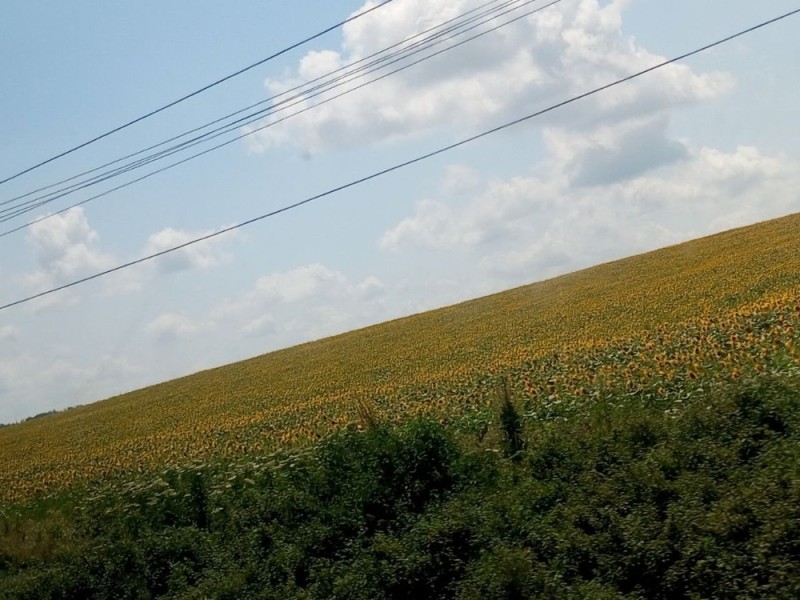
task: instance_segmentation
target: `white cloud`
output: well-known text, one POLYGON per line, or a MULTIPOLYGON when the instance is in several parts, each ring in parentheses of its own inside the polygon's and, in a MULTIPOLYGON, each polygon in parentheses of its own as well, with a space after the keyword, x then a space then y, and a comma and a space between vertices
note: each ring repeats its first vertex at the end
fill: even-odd
POLYGON ((469 201, 428 200, 418 203, 415 213, 386 232, 379 242, 383 249, 396 251, 411 247, 424 247, 447 251, 459 248, 473 252, 475 262, 486 277, 494 277, 507 284, 527 282, 742 225, 779 216, 800 210, 800 163, 781 156, 765 156, 752 147, 742 146, 731 153, 709 148, 687 149, 685 159, 628 177, 611 177, 590 187, 574 179, 575 165, 586 159, 582 151, 560 152, 562 148, 571 148, 575 141, 570 134, 550 144, 557 149, 547 178, 523 177, 487 185, 485 191, 469 201))
MULTIPOLYGON (((219 265, 229 260, 230 256, 221 250, 221 245, 233 239, 238 239, 238 233, 233 231, 205 241, 199 242, 155 259, 157 268, 160 272, 172 272, 198 268, 203 269, 219 265)), ((148 255, 158 253, 213 233, 209 231, 194 232, 168 227, 150 235, 144 251, 148 255)))
POLYGON ((258 307, 270 307, 281 304, 294 304, 311 299, 329 299, 348 295, 353 290, 345 275, 318 263, 314 263, 286 271, 273 273, 258 278, 253 289, 237 300, 226 303, 225 309, 227 313, 258 307))
POLYGON ((641 119, 634 119, 622 124, 600 126, 593 131, 576 133, 563 129, 545 129, 545 139, 556 160, 560 163, 565 175, 573 186, 583 186, 604 185, 631 178, 651 170, 688 158, 688 150, 682 141, 670 139, 667 130, 669 121, 665 114, 641 119))
POLYGON ((53 348, 38 350, 36 358, 24 353, 0 361, 0 398, 3 408, 3 415, 0 421, 10 422, 56 408, 60 409, 85 403, 90 400, 106 397, 140 386, 146 381, 142 369, 124 357, 99 354, 89 365, 80 365, 70 357, 49 353, 53 348))
POLYGON ((442 193, 451 196, 458 196, 471 193, 477 190, 481 182, 480 175, 475 170, 463 165, 448 165, 445 169, 443 180, 440 189, 442 193))
POLYGON ((285 271, 268 274, 258 278, 252 289, 223 303, 210 314, 222 329, 240 332, 242 336, 250 338, 268 338, 273 346, 282 346, 339 332, 384 318, 384 298, 386 291, 384 283, 374 275, 354 282, 343 273, 319 263, 314 263, 285 271))
POLYGON ((99 235, 89 224, 81 206, 71 209, 60 215, 54 215, 31 226, 28 231, 27 242, 32 249, 37 266, 37 270, 26 278, 29 286, 35 289, 57 286, 111 267, 115 263, 112 256, 98 248, 99 235))
POLYGON ((207 332, 213 327, 213 323, 200 323, 193 321, 184 315, 176 313, 165 313, 152 320, 145 328, 146 333, 160 340, 172 340, 192 338, 207 332))
POLYGON ((104 278, 103 283, 106 296, 117 296, 140 291, 144 286, 152 269, 145 263, 120 270, 110 274, 104 278))
POLYGON ((31 409, 25 405, 26 388, 30 388, 34 382, 43 383, 43 381, 33 375, 36 373, 34 361, 28 355, 15 353, 2 353, 5 355, 0 358, 0 399, 6 400, 3 404, 3 416, 0 422, 9 422, 41 411, 31 409))
MULTIPOLYGON (((243 239, 244 236, 237 231, 233 231, 164 255, 153 260, 124 269, 108 276, 104 282, 106 294, 113 296, 139 291, 157 274, 166 274, 195 269, 207 269, 228 263, 232 257, 225 249, 226 243, 243 239)), ((152 233, 148 238, 143 248, 136 258, 158 253, 213 233, 212 231, 191 231, 169 227, 152 233)))
POLYGON ((0 327, 0 342, 12 342, 16 341, 20 339, 20 332, 18 328, 14 326, 9 325, 0 327))
POLYGON ((381 280, 374 276, 370 276, 365 279, 353 287, 353 295, 360 300, 372 300, 381 296, 385 291, 385 286, 381 280))
POLYGON ((472 246, 480 244, 501 243, 510 236, 521 232, 528 227, 520 218, 545 220, 562 200, 560 196, 561 189, 556 182, 546 182, 533 178, 517 177, 509 180, 490 182, 482 193, 460 210, 454 208, 465 204, 462 199, 450 202, 426 199, 418 203, 412 216, 405 219, 383 234, 379 242, 380 247, 385 250, 396 251, 407 243, 435 248, 450 248, 458 246, 472 246))
MULTIPOLYGON (((251 147, 256 150, 289 143, 308 153, 346 145, 368 144, 416 135, 444 127, 453 127, 463 132, 487 127, 550 105, 648 67, 664 59, 640 47, 622 32, 622 13, 626 2, 601 3, 597 0, 568 0, 438 57, 251 136, 251 147)), ((284 79, 270 79, 265 83, 270 94, 279 93, 331 69, 362 58, 479 5, 479 0, 409 0, 393 3, 346 26, 341 49, 309 52, 300 62, 296 74, 284 79)), ((548 122, 579 130, 593 127, 599 122, 621 121, 660 113, 677 105, 694 103, 716 96, 730 87, 730 78, 721 74, 696 74, 687 65, 673 64, 639 79, 582 101, 579 106, 548 115, 548 122)), ((309 98, 303 108, 317 101, 309 98)))
MULTIPOLYGON (((25 284, 33 290, 55 287, 110 268, 121 262, 110 253, 100 248, 100 235, 89 223, 81 207, 77 207, 59 215, 54 215, 31 226, 26 241, 32 250, 37 269, 25 277, 25 284)), ((236 230, 170 253, 151 262, 124 269, 105 278, 103 284, 106 295, 117 295, 140 290, 148 279, 156 272, 166 273, 190 269, 205 269, 225 263, 231 258, 224 250, 224 244, 242 237, 236 230)), ((141 253, 136 256, 155 254, 209 234, 211 231, 189 231, 170 227, 159 230, 149 236, 141 253)), ((56 305, 73 304, 77 302, 77 297, 68 291, 38 299, 34 304, 37 310, 56 305)))
POLYGON ((266 336, 275 333, 277 330, 277 325, 274 318, 268 315, 263 315, 247 323, 241 328, 241 332, 248 337, 257 337, 266 336))
POLYGON ((380 240, 379 245, 386 250, 397 251, 403 243, 410 242, 433 248, 457 245, 459 239, 463 237, 459 232, 463 230, 469 230, 469 227, 452 227, 454 217, 449 207, 441 202, 430 200, 422 200, 417 205, 413 216, 406 218, 390 230, 384 233, 380 240))
POLYGON ((59 385, 74 392, 78 392, 78 400, 83 401, 88 388, 112 389, 119 385, 119 380, 138 374, 141 370, 124 358, 107 355, 103 355, 97 358, 96 364, 89 367, 81 367, 68 358, 56 358, 45 368, 40 370, 40 376, 52 385, 59 385))

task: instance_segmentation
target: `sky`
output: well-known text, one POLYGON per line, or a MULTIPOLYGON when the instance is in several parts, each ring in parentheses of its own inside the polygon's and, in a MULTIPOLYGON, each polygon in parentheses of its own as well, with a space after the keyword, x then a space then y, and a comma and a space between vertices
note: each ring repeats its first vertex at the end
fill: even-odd
MULTIPOLYGON (((291 345, 491 293, 743 225, 800 211, 800 35, 800 15, 725 45, 432 158, 166 256, 0 312, 0 423, 85 403, 291 345)), ((248 135, 218 151, 58 214, 61 210, 146 172, 141 170, 62 198, 0 224, 0 232, 26 226, 0 238, 0 306, 273 211, 542 109, 799 7, 797 0, 763 2, 691 0, 566 0, 317 107, 316 102, 334 95, 300 98, 301 104, 234 132, 248 135)), ((6 0, 0 26, 0 180, 163 105, 334 24, 376 2, 145 0, 131 2, 6 0)), ((488 0, 396 0, 364 17, 107 138, 1 185, 0 210, 20 196, 133 152, 324 75, 482 5, 488 0)), ((483 30, 545 4, 518 1, 483 30)))

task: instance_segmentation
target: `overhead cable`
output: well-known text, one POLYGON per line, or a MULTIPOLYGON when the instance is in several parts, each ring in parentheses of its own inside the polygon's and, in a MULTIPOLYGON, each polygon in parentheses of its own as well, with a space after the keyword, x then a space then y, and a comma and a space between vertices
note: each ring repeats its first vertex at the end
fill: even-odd
POLYGON ((111 268, 0 306, 0 311, 37 299, 160 257, 220 236, 297 208, 423 161, 499 132, 635 79, 669 65, 686 59, 783 20, 800 12, 800 8, 762 22, 721 39, 629 75, 524 116, 406 161, 391 166, 294 203, 236 224, 202 236, 172 247, 111 268))
POLYGON ((77 151, 164 111, 255 68, 314 40, 372 12, 388 4, 394 0, 385 0, 375 6, 356 14, 317 33, 303 39, 267 57, 238 70, 183 96, 145 114, 138 117, 69 149, 64 151, 0 180, 1 185, 77 151))
MULTIPOLYGON (((69 186, 11 206, 6 205, 59 184, 53 184, 8 200, 0 202, 0 206, 7 206, 0 210, 0 224, 78 191, 82 190, 214 139, 273 114, 283 111, 351 82, 360 77, 391 65, 459 36, 499 17, 519 9, 538 0, 510 0, 496 7, 422 40, 393 53, 351 70, 335 78, 283 99, 268 108, 260 110, 179 144, 69 186), (451 33, 458 28, 462 29, 449 37, 443 38, 444 34, 451 33), (513 4, 517 5, 507 10, 496 12, 513 4), (485 18, 477 24, 473 24, 476 18, 485 18), (472 24, 468 29, 463 26, 472 24)), ((381 53, 459 18, 457 17, 365 58, 266 100, 271 100, 315 83, 381 53)), ((108 166, 185 136, 188 132, 146 149, 103 165, 108 166)), ((99 167, 59 182, 64 183, 101 169, 99 167)), ((459 16, 461 17, 498 1, 494 0, 459 16)), ((243 109, 227 116, 237 115, 247 109, 243 109)), ((191 131, 201 130, 211 124, 207 124, 191 131)), ((260 105, 267 101, 262 101, 247 108, 260 105)), ((228 117, 224 117, 211 123, 216 123, 228 117)), ((507 23, 491 30, 499 29, 507 23)), ((448 49, 462 45, 458 44, 448 49)))
MULTIPOLYGON (((237 135, 231 139, 137 178, 14 228, 0 233, 3 237, 55 216, 75 207, 80 206, 156 175, 283 122, 295 116, 301 114, 372 84, 491 33, 562 1, 553 0, 548 4, 525 12, 479 33, 367 81, 281 118, 237 135)), ((110 173, 97 176, 88 185, 77 184, 77 188, 62 192, 54 192, 19 205, 0 210, 0 223, 8 221, 76 191, 99 183, 209 141, 264 119, 264 111, 260 111, 225 126, 152 156, 114 170, 110 173)), ((538 0, 525 0, 524 2, 458 32, 451 37, 437 40, 420 47, 414 46, 413 51, 398 57, 394 55, 390 56, 391 60, 382 64, 379 68, 392 65, 477 28, 482 25, 531 4, 538 0)), ((308 96, 300 94, 289 98, 290 103, 278 105, 272 113, 281 112, 294 106, 305 104, 310 99, 355 80, 355 78, 343 81, 337 80, 337 84, 308 96)), ((504 3, 510 4, 519 0, 504 3)))
MULTIPOLYGON (((0 206, 4 206, 38 193, 75 180, 126 160, 140 155, 217 124, 252 109, 277 100, 283 96, 303 90, 301 95, 316 90, 318 85, 309 90, 302 89, 386 53, 404 44, 462 19, 467 16, 480 11, 493 4, 498 4, 499 0, 490 1, 436 25, 362 58, 342 66, 330 72, 237 110, 211 121, 152 145, 77 174, 0 202, 0 206)), ((519 0, 506 0, 500 8, 516 2, 519 0)), ((374 61, 365 66, 370 67, 380 61, 374 61)), ((452 31, 453 27, 449 27, 445 32, 452 31)), ((278 104, 283 104, 286 100, 281 100, 278 104)), ((409 50, 406 46, 403 51, 409 50)), ((485 12, 478 16, 488 14, 485 12)))

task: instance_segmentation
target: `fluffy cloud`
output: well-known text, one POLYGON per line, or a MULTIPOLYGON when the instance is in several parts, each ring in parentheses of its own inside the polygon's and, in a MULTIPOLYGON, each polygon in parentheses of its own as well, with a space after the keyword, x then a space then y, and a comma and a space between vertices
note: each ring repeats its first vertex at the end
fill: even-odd
POLYGON ((68 357, 49 353, 53 348, 40 349, 35 358, 25 353, 0 361, 0 399, 4 401, 1 422, 13 422, 29 416, 56 408, 60 409, 84 403, 90 399, 107 397, 142 385, 145 381, 142 369, 123 357, 99 354, 90 365, 82 365, 68 357))
POLYGON ((572 186, 586 186, 605 185, 631 178, 651 170, 688 158, 688 149, 681 141, 670 139, 667 132, 668 122, 666 115, 659 115, 654 118, 634 119, 615 126, 601 126, 590 132, 573 133, 567 130, 546 130, 545 137, 551 151, 561 166, 572 186))
MULTIPOLYGON (((289 143, 308 153, 344 145, 382 142, 446 127, 473 131, 522 115, 605 84, 664 60, 642 48, 622 33, 623 0, 602 4, 597 0, 569 0, 414 67, 258 133, 251 138, 254 150, 289 143)), ((478 0, 408 0, 391 4, 346 26, 340 50, 312 51, 301 60, 296 73, 288 78, 267 80, 269 94, 279 93, 349 62, 353 62, 478 6, 478 0)), ((548 116, 549 122, 574 129, 590 129, 600 122, 608 123, 657 114, 677 105, 694 103, 717 95, 731 86, 728 78, 720 74, 696 74, 686 65, 674 64, 638 80, 582 101, 579 108, 570 108, 548 116)), ((520 14, 516 12, 492 22, 493 26, 520 14)), ((666 147, 668 157, 680 149, 666 147)), ((309 98, 302 109, 317 102, 309 98)))
POLYGON ((261 304, 267 304, 273 302, 289 303, 307 299, 313 296, 323 294, 327 296, 334 296, 346 287, 346 279, 344 275, 319 264, 313 264, 288 271, 262 276, 256 283, 255 289, 250 296, 252 300, 261 304))
POLYGON ((54 215, 31 226, 28 231, 27 241, 32 250, 38 269, 27 278, 30 286, 37 289, 59 285, 110 267, 115 263, 112 256, 98 248, 99 235, 89 224, 81 206, 59 215, 54 215))
MULTIPOLYGON (((140 290, 155 274, 166 274, 195 269, 207 269, 227 263, 232 257, 225 249, 225 245, 243 237, 239 232, 233 231, 186 247, 159 257, 154 260, 120 271, 109 276, 106 281, 106 292, 112 295, 128 293, 140 290)), ((140 255, 150 255, 158 253, 210 234, 213 231, 191 231, 169 227, 150 234, 140 255)))
MULTIPOLYGON (((100 247, 100 235, 89 223, 82 207, 77 207, 59 215, 54 215, 31 226, 27 236, 27 242, 32 251, 37 270, 25 277, 26 284, 33 290, 54 287, 115 266, 121 261, 100 247)), ((104 280, 105 293, 113 295, 139 290, 154 273, 168 273, 191 269, 205 269, 225 263, 230 258, 223 246, 233 240, 241 239, 241 235, 235 231, 187 247, 168 254, 153 261, 114 273, 104 280)), ((147 255, 158 253, 211 233, 211 231, 190 231, 173 228, 164 228, 150 235, 140 253, 147 255)), ((55 296, 48 296, 36 302, 38 308, 67 303, 75 303, 76 297, 66 292, 55 296)))
POLYGON ((26 406, 26 389, 31 387, 33 381, 41 381, 35 371, 35 362, 28 356, 21 354, 4 353, 4 356, 0 357, 0 399, 8 401, 3 402, 3 414, 0 422, 10 422, 41 411, 34 410, 26 406))
POLYGON ((459 246, 471 246, 493 244, 503 244, 509 237, 524 233, 532 220, 545 221, 551 217, 558 205, 562 203, 561 188, 556 181, 546 182, 535 178, 517 177, 509 180, 489 182, 481 193, 465 206, 459 194, 446 194, 444 199, 427 199, 418 203, 413 214, 383 234, 379 242, 380 247, 385 250, 396 251, 408 244, 441 249, 459 246))
MULTIPOLYGON (((208 240, 191 245, 156 259, 157 268, 163 272, 172 272, 197 268, 207 268, 219 265, 230 258, 221 248, 222 244, 237 238, 238 234, 233 231, 208 240)), ((193 232, 169 227, 154 233, 149 236, 145 249, 147 255, 154 254, 186 243, 194 239, 209 235, 212 231, 193 232)))
POLYGON ((20 337, 20 333, 17 327, 8 325, 0 327, 0 342, 10 342, 17 341, 20 337))
MULTIPOLYGON (((763 155, 754 147, 742 146, 730 153, 711 148, 683 149, 678 162, 658 161, 660 168, 648 169, 633 176, 608 177, 591 185, 576 175, 576 164, 591 164, 598 160, 584 149, 597 147, 596 140, 583 141, 576 151, 574 139, 569 135, 551 142, 557 149, 548 178, 521 177, 505 182, 491 182, 467 203, 449 198, 421 201, 413 214, 385 233, 379 242, 383 249, 397 251, 410 247, 424 247, 445 250, 465 249, 474 253, 476 263, 486 277, 495 277, 506 283, 522 283, 739 226, 800 210, 800 164, 784 157, 763 155)), ((603 157, 598 163, 612 163, 603 157)), ((612 158, 617 151, 610 147, 612 158)), ((617 138, 625 140, 627 132, 617 138)))
POLYGON ((278 329, 277 324, 274 318, 268 315, 262 315, 245 324, 241 329, 242 334, 248 337, 256 337, 267 336, 275 333, 278 329))
POLYGON ((282 272, 278 272, 262 276, 256 282, 254 288, 239 299, 226 304, 226 312, 235 312, 251 308, 263 308, 283 304, 295 304, 312 299, 319 300, 367 297, 383 286, 377 278, 371 277, 357 284, 352 284, 344 274, 317 263, 282 272))
POLYGON ((238 330, 241 336, 249 338, 270 338, 274 345, 285 345, 338 332, 379 320, 383 308, 384 284, 376 277, 370 276, 358 281, 353 281, 343 273, 317 263, 285 271, 268 274, 259 278, 252 289, 238 297, 230 299, 220 305, 211 315, 214 320, 224 324, 225 328, 238 330))
POLYGON ((184 315, 176 313, 165 313, 152 320, 145 328, 146 333, 161 341, 170 340, 185 339, 194 337, 207 332, 214 326, 210 323, 198 323, 193 321, 184 315))

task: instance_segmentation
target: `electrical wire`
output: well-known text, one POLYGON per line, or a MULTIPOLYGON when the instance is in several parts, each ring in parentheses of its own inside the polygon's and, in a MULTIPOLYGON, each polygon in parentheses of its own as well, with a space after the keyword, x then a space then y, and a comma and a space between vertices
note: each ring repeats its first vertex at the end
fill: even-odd
MULTIPOLYGON (((372 59, 404 44, 461 19, 466 16, 479 11, 493 4, 497 4, 500 0, 490 0, 490 1, 439 24, 429 28, 392 45, 309 81, 227 114, 214 120, 137 151, 72 176, 0 202, 0 207, 40 192, 45 191, 126 160, 137 156, 202 130, 257 107, 276 100, 282 96, 301 90, 308 85, 316 83, 356 65, 372 59)), ((515 3, 518 0, 508 0, 502 6, 515 3)), ((308 93, 308 89, 302 93, 308 93)))
MULTIPOLYGON (((149 157, 144 158, 119 168, 111 172, 93 178, 87 182, 83 182, 45 195, 23 203, 16 206, 0 210, 0 214, 5 213, 8 218, 21 214, 42 205, 47 202, 40 202, 40 200, 45 200, 49 201, 58 199, 73 192, 90 186, 108 179, 112 176, 116 176, 134 169, 164 157, 175 153, 175 151, 184 149, 196 145, 209 139, 208 135, 215 139, 219 135, 211 135, 218 132, 226 133, 240 126, 243 122, 250 123, 254 121, 250 117, 257 117, 261 114, 279 112, 288 107, 287 102, 291 100, 296 100, 289 105, 289 106, 297 104, 331 89, 331 87, 337 87, 348 81, 345 81, 335 86, 330 86, 330 82, 317 86, 310 91, 320 88, 324 88, 312 96, 306 96, 308 90, 280 102, 267 109, 253 113, 224 126, 216 129, 203 135, 163 151, 149 157), (12 216, 7 214, 11 212, 15 213, 12 216), (25 206, 29 206, 31 208, 25 208, 25 206)), ((341 80, 355 72, 363 70, 364 67, 359 67, 359 69, 352 71, 333 80, 334 83, 341 80)), ((17 199, 31 195, 31 192, 22 196, 0 203, 0 205, 7 204, 17 199)), ((366 66, 371 66, 394 56, 395 55, 391 55, 375 61, 366 66)), ((346 68, 347 67, 343 67, 330 74, 325 75, 316 80, 322 79, 338 72, 346 68)), ((403 48, 401 52, 408 52, 409 49, 412 49, 419 44, 414 45, 409 47, 403 48)), ((520 1, 518 0, 511 0, 504 3, 500 8, 506 5, 520 1)), ((302 88, 302 85, 283 93, 283 94, 302 88)), ((478 9, 474 9, 464 14, 468 14, 483 7, 478 7, 478 9)), ((498 0, 494 0, 485 5, 496 3, 498 0)), ((452 27, 443 32, 447 33, 453 29, 452 27)), ((251 106, 255 106, 265 103, 264 101, 251 106)), ((398 59, 390 62, 389 64, 396 63, 398 59)), ((430 38, 422 41, 426 42, 430 42, 430 38)), ((434 38, 441 36, 443 34, 439 33, 434 38)), ((483 16, 488 13, 483 13, 477 17, 483 16)), ((379 54, 386 51, 384 50, 374 54, 379 54)), ((412 36, 411 40, 421 34, 417 34, 417 36, 412 36)), ((177 137, 181 137, 185 134, 181 135, 171 139, 177 139, 177 137)), ((474 20, 476 17, 472 17, 470 21, 474 20)), ((463 23, 458 25, 463 28, 463 23)), ((242 112, 238 110, 235 114, 242 112)), ((141 154, 142 151, 134 154, 141 154)), ((120 162, 118 160, 112 162, 120 162)), ((46 187, 53 187, 52 185, 46 187)), ((97 170, 96 168, 91 171, 97 170)), ((497 10, 497 8, 491 10, 497 10)), ((69 180, 76 178, 74 177, 69 180)))
POLYGON ((42 297, 113 273, 140 264, 261 221, 292 210, 321 199, 431 158, 517 125, 635 79, 669 65, 686 59, 783 20, 800 12, 800 9, 796 9, 757 24, 721 39, 611 82, 542 109, 454 143, 394 165, 297 202, 172 247, 111 268, 0 306, 0 311, 29 302, 42 297))
POLYGON ((123 124, 78 145, 0 180, 1 185, 77 151, 164 111, 255 68, 314 40, 372 12, 388 4, 394 0, 385 0, 377 5, 350 17, 287 47, 267 57, 234 72, 166 104, 145 114, 123 124))
MULTIPOLYGON (((255 112, 199 136, 167 149, 83 181, 10 207, 0 209, 0 224, 78 191, 98 184, 190 148, 217 138, 272 114, 286 110, 355 80, 357 75, 364 76, 401 61, 435 46, 449 41, 495 19, 525 7, 538 0, 509 0, 492 9, 470 18, 409 46, 338 76, 332 80, 303 91, 278 102, 266 109, 255 112), (446 37, 441 36, 456 31, 453 35, 446 37), (517 4, 510 9, 502 10, 513 4, 517 4), (476 19, 483 20, 475 24, 476 19)), ((493 0, 474 9, 362 59, 266 100, 246 108, 251 108, 320 81, 402 44, 497 2, 493 0)), ((128 156, 102 165, 108 166, 167 143, 247 110, 243 109, 215 121, 128 156)), ((56 185, 51 185, 0 203, 0 207, 56 185)), ((103 168, 99 167, 59 182, 63 183, 103 168)))
MULTIPOLYGON (((159 169, 54 212, 31 221, 25 224, 0 233, 1 238, 40 222, 144 180, 216 150, 227 146, 239 140, 274 126, 291 118, 365 87, 441 54, 457 48, 478 38, 493 32, 558 3, 563 0, 553 0, 548 4, 526 12, 500 24, 417 60, 309 106, 291 114, 236 136, 231 139, 159 169)), ((235 125, 222 128, 212 135, 182 144, 177 147, 162 152, 151 158, 141 160, 128 167, 123 167, 93 181, 90 185, 94 185, 163 158, 197 145, 214 139, 262 119, 264 115, 258 114, 255 117, 236 121, 235 125)), ((77 190, 46 197, 35 203, 28 201, 28 205, 18 209, 4 209, 12 212, 0 217, 0 223, 8 221, 20 215, 31 211, 77 190)), ((432 44, 416 49, 411 53, 391 61, 384 66, 396 63, 439 44, 443 40, 439 40, 432 44)), ((274 111, 279 112, 285 108, 304 103, 309 99, 323 93, 319 92, 309 97, 299 97, 291 104, 274 111)), ((528 5, 538 0, 527 0, 521 4, 500 14, 502 16, 528 5)), ((492 18, 463 30, 456 35, 461 35, 499 16, 495 14, 492 18)), ((448 38, 443 41, 450 41, 454 38, 448 38)), ((80 188, 89 187, 88 183, 80 188)), ((333 87, 340 87, 341 83, 333 87)))

